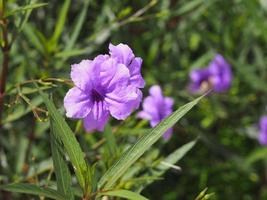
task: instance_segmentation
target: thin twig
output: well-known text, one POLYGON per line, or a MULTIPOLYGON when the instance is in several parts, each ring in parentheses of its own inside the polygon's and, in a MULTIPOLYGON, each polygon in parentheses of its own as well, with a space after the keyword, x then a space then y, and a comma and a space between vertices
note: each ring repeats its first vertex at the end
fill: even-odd
POLYGON ((7 19, 3 17, 4 15, 3 10, 0 14, 1 20, 1 24, 3 40, 2 53, 3 53, 2 70, 0 80, 0 129, 2 124, 1 122, 3 110, 4 104, 4 100, 6 84, 8 72, 9 59, 9 55, 10 47, 8 39, 8 32, 7 27, 8 23, 7 19))

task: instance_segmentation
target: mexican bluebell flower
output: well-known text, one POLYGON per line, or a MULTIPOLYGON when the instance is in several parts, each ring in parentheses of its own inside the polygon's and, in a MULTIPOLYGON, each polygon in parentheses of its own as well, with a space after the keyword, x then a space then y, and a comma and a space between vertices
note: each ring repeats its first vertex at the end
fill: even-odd
MULTIPOLYGON (((138 113, 138 117, 144 119, 149 120, 150 122, 151 127, 155 126, 165 118, 170 115, 173 111, 172 109, 173 105, 174 102, 172 98, 163 96, 160 86, 156 85, 153 85, 149 90, 149 92, 150 96, 146 97, 143 102, 143 110, 138 113)), ((172 133, 172 128, 169 128, 164 135, 164 139, 169 139, 172 133)))
POLYGON ((195 69, 191 71, 190 76, 191 82, 189 86, 190 91, 194 93, 197 92, 203 93, 211 89, 216 92, 224 92, 228 90, 230 88, 232 79, 232 75, 231 68, 228 62, 224 59, 222 55, 219 54, 218 53, 206 68, 199 69, 195 69))
POLYGON ((258 140, 261 145, 267 145, 267 116, 262 116, 259 123, 259 133, 258 140))
MULTIPOLYGON (((142 98, 142 93, 139 88, 144 87, 144 82, 140 72, 142 60, 133 56, 133 54, 127 55, 126 49, 119 49, 115 55, 100 55, 92 60, 83 60, 78 64, 73 64, 71 70, 71 78, 75 86, 69 90, 64 99, 64 105, 67 117, 77 119, 83 119, 85 129, 88 131, 97 130, 102 131, 109 118, 110 115, 119 120, 124 120, 130 115, 132 111, 138 108, 142 98), (124 60, 120 60, 120 56, 121 54, 124 60), (127 60, 131 60, 130 61, 126 63, 127 60), (139 69, 134 69, 135 67, 139 69)), ((127 46, 130 49, 127 45, 123 45, 123 47, 127 46)))

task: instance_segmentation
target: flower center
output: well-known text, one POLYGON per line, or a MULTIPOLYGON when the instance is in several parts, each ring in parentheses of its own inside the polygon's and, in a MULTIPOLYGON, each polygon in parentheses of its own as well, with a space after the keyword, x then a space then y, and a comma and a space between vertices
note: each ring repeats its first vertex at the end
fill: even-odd
POLYGON ((105 100, 104 99, 104 98, 97 90, 93 89, 92 90, 91 95, 94 102, 97 102, 105 100))

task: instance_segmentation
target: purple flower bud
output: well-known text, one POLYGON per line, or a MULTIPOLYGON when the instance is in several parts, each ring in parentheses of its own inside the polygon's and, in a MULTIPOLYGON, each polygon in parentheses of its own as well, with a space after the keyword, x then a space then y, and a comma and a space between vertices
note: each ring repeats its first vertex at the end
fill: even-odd
MULTIPOLYGON (((149 120, 150 122, 151 127, 155 126, 165 118, 170 115, 173 111, 172 109, 173 103, 174 103, 172 98, 163 96, 162 93, 160 86, 157 85, 150 87, 149 92, 150 96, 146 97, 143 102, 143 111, 138 112, 138 117, 144 119, 149 120)), ((165 140, 169 139, 172 133, 172 128, 169 128, 164 135, 165 140)))
POLYGON ((262 116, 259 123, 259 133, 258 140, 261 145, 265 145, 266 147, 267 143, 267 116, 262 116))
POLYGON ((230 66, 226 60, 224 59, 222 55, 219 54, 218 53, 206 68, 199 69, 195 69, 191 71, 190 76, 191 82, 189 86, 189 90, 193 93, 200 92, 198 93, 203 93, 211 89, 216 92, 224 92, 228 90, 230 88, 232 79, 232 74, 230 66))
POLYGON ((103 132, 104 127, 108 120, 110 115, 117 119, 122 120, 126 119, 130 115, 132 111, 138 108, 142 98, 142 93, 139 88, 143 87, 145 83, 140 73, 142 61, 141 58, 136 58, 129 47, 120 43, 117 47, 110 44, 111 49, 111 55, 99 55, 93 60, 84 60, 77 64, 72 65, 71 74, 71 78, 75 86, 69 90, 64 99, 64 106, 66 110, 66 116, 70 118, 83 119, 85 129, 89 131, 96 129, 103 132))

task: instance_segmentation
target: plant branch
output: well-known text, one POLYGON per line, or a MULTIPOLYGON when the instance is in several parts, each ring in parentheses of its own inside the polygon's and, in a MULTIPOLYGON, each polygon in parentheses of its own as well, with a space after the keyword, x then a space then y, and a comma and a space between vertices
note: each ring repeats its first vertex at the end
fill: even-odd
POLYGON ((2 68, 2 70, 0 80, 0 129, 2 124, 1 122, 3 110, 4 104, 4 100, 6 84, 8 72, 9 59, 9 55, 10 47, 8 39, 8 32, 7 27, 8 23, 6 18, 3 17, 3 12, 1 18, 1 22, 2 32, 3 41, 3 45, 1 46, 3 55, 2 68))

